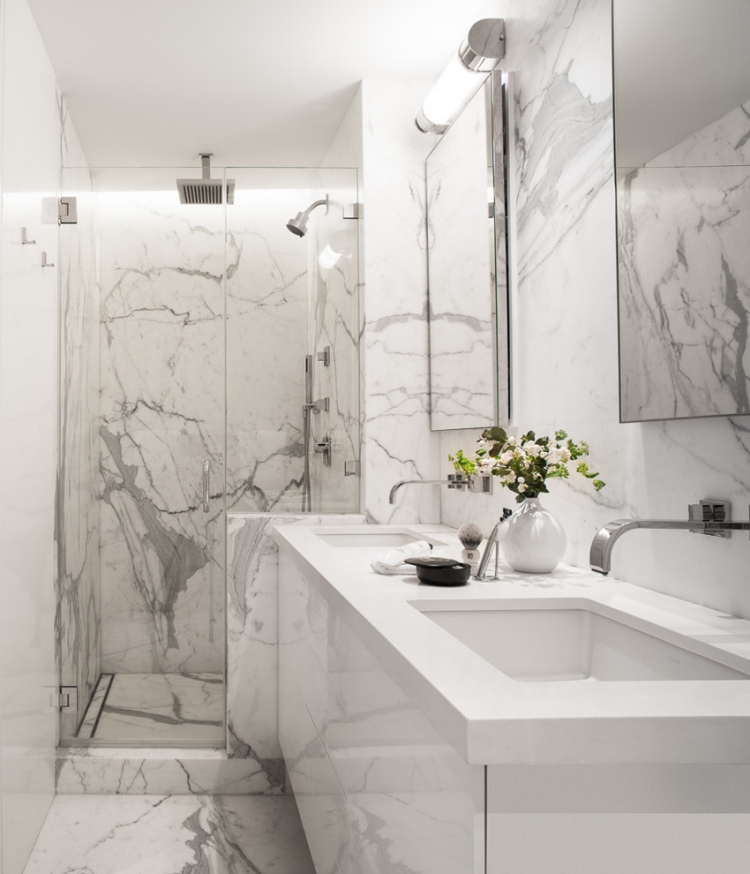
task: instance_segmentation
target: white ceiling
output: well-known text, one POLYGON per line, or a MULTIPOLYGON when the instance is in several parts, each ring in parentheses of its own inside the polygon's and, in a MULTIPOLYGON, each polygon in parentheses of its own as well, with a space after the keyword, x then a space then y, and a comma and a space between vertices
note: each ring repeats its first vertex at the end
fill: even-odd
POLYGON ((434 77, 488 3, 482 0, 184 0, 28 0, 91 165, 194 165, 200 151, 213 151, 215 164, 274 165, 314 165, 322 158, 361 79, 369 76, 434 77))
POLYGON ((618 166, 627 167, 640 166, 683 140, 687 135, 724 115, 731 109, 750 99, 750 0, 614 0, 615 104, 618 166))

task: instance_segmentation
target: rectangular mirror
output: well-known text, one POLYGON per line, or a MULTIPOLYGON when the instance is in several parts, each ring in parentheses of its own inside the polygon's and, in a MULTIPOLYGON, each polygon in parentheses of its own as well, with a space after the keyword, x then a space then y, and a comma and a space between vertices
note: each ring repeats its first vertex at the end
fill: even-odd
POLYGON ((505 132, 503 123, 505 92, 499 73, 493 73, 426 159, 427 244, 428 252, 431 422, 432 431, 487 427, 508 422, 509 410, 508 266, 506 231, 505 132))
POLYGON ((750 310, 750 54, 746 45, 750 26, 749 0, 613 0, 616 170, 618 215, 619 317, 621 418, 624 422, 749 414, 750 348, 747 341, 750 310))

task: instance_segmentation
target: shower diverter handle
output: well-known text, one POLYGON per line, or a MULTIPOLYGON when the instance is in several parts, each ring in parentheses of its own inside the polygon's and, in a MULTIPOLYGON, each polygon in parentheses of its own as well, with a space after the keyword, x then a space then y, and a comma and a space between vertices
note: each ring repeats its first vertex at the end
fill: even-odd
POLYGON ((210 461, 206 459, 203 463, 203 509, 204 513, 208 513, 210 509, 210 461))

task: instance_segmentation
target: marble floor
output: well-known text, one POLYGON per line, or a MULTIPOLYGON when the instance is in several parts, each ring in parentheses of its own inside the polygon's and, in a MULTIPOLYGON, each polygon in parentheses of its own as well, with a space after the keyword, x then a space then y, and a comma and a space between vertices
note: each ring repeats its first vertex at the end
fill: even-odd
POLYGON ((223 744, 224 724, 224 685, 222 675, 205 673, 191 674, 129 674, 119 673, 102 677, 81 726, 80 736, 113 743, 140 743, 150 746, 164 744, 187 743, 218 745, 223 744))
POLYGON ((56 796, 23 874, 315 874, 294 800, 290 797, 234 796, 78 796, 56 796))

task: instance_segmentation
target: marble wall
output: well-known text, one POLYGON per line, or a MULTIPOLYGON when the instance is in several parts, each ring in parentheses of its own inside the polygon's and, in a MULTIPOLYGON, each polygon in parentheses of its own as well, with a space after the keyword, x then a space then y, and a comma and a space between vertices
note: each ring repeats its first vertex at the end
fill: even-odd
MULTIPOLYGON (((501 10, 508 23, 509 68, 513 70, 516 125, 514 149, 516 287, 512 303, 513 422, 521 429, 533 428, 541 434, 560 426, 592 445, 592 460, 608 485, 598 494, 574 475, 568 482, 554 482, 545 502, 564 524, 569 540, 566 560, 587 567, 590 542, 599 526, 618 517, 685 517, 688 503, 712 495, 733 501, 736 518, 744 518, 750 499, 750 427, 744 417, 620 425, 618 405, 615 198, 613 164, 610 4, 605 0, 540 0, 532 4, 513 0, 501 10)), ((746 537, 726 541, 666 531, 630 533, 614 550, 614 576, 750 619, 746 537)), ((442 521, 456 526, 472 517, 489 529, 505 506, 513 506, 510 495, 499 491, 489 498, 442 491, 442 521)), ((441 436, 441 458, 459 447, 470 448, 479 434, 468 430, 441 436)), ((484 13, 500 12, 499 3, 489 3, 484 13)))
POLYGON ((278 734, 278 549, 271 535, 273 527, 280 524, 361 524, 363 517, 353 514, 320 516, 308 514, 303 516, 260 514, 228 515, 227 628, 227 752, 231 758, 252 758, 266 779, 265 792, 281 791, 285 784, 278 734))
POLYGON ((747 139, 750 132, 750 104, 738 107, 639 169, 618 168, 620 313, 622 416, 627 421, 750 412, 750 350, 748 346, 748 314, 750 310, 750 253, 746 244, 750 186, 747 139))
POLYGON ((360 294, 358 252, 358 220, 343 219, 343 208, 358 202, 356 171, 326 170, 325 174, 330 204, 328 212, 319 216, 315 236, 309 248, 312 275, 308 349, 314 353, 313 370, 314 398, 329 398, 329 409, 312 415, 312 434, 315 439, 330 437, 332 443, 331 462, 328 466, 319 452, 311 454, 312 508, 314 512, 336 513, 355 512, 359 509, 359 475, 345 473, 345 462, 360 460, 360 387, 359 382, 360 294), (319 358, 327 349, 329 357, 327 363, 319 358))
POLYGON ((233 512, 301 512, 304 465, 302 438, 308 307, 308 282, 307 238, 301 239, 287 231, 285 224, 319 195, 311 189, 312 175, 304 172, 231 169, 237 183, 234 206, 228 208, 228 246, 235 254, 236 267, 227 273, 227 507, 233 512))
POLYGON ((419 80, 365 79, 362 84, 362 189, 365 202, 363 257, 365 282, 364 293, 363 371, 365 380, 363 444, 365 487, 364 508, 369 520, 381 523, 391 521, 437 522, 439 511, 439 486, 407 487, 400 492, 396 505, 388 505, 388 490, 399 479, 435 479, 448 467, 439 460, 438 443, 430 429, 426 266, 425 261, 424 185, 424 159, 435 143, 435 136, 420 133, 414 123, 414 113, 433 83, 419 80))
POLYGON ((180 207, 170 171, 130 172, 128 179, 116 172, 96 171, 98 250, 101 320, 100 412, 101 524, 100 568, 102 593, 101 628, 102 672, 223 672, 224 558, 224 302, 223 271, 235 269, 240 254, 230 247, 225 266, 223 210, 204 206, 180 207), (205 513, 202 504, 203 462, 211 466, 210 510, 205 513))
POLYGON ((102 671, 221 671, 223 662, 223 577, 224 439, 226 435, 226 507, 234 512, 301 512, 304 467, 302 435, 307 340, 334 349, 331 368, 316 364, 315 396, 331 396, 331 411, 313 417, 314 434, 333 433, 335 463, 329 473, 315 456, 312 476, 328 478, 316 486, 316 506, 323 511, 358 508, 358 480, 343 477, 343 463, 358 444, 356 240, 341 216, 342 203, 357 199, 353 171, 228 170, 236 182, 235 203, 227 209, 227 243, 224 249, 224 209, 179 206, 172 172, 95 170, 99 281, 101 289, 101 484, 102 671), (331 214, 313 213, 305 240, 288 233, 285 222, 331 187, 331 214), (206 515, 200 504, 203 460, 211 462, 211 511, 206 515), (343 248, 341 262, 322 269, 318 257, 329 242, 343 248))
POLYGON ((0 806, 2 810, 2 874, 20 874, 54 796, 54 761, 58 714, 50 699, 57 686, 55 658, 55 505, 57 464, 58 320, 59 306, 57 269, 41 267, 41 253, 46 251, 48 262, 58 265, 58 226, 42 222, 42 198, 56 195, 59 183, 62 108, 53 72, 26 0, 4 0, 1 6, 2 104, 2 217, 0 241, 0 594, 0 806), (22 228, 26 229, 28 239, 35 245, 22 245, 22 228))

